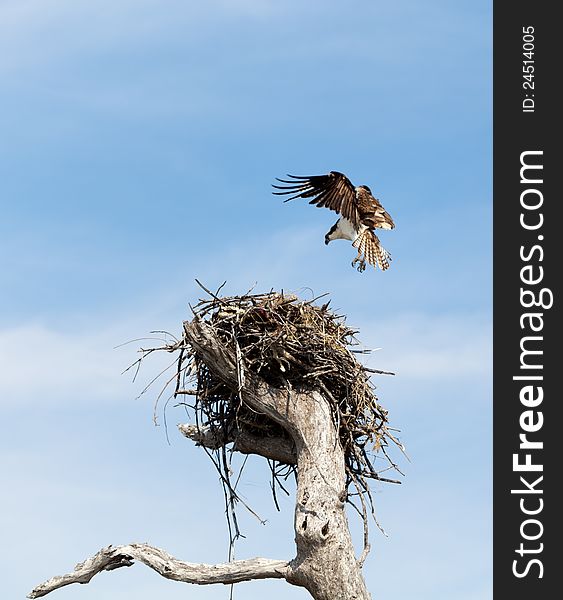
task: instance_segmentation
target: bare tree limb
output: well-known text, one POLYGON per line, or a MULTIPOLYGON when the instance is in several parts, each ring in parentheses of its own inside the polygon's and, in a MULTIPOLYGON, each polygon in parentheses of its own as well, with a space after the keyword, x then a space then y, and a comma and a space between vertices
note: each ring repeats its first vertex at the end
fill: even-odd
POLYGON ((235 561, 230 563, 213 565, 189 563, 176 559, 161 549, 145 544, 132 544, 114 547, 110 546, 101 550, 92 557, 77 565, 72 573, 54 577, 34 588, 27 598, 32 599, 42 597, 57 589, 73 583, 87 584, 97 573, 131 565, 136 561, 141 562, 154 570, 164 577, 175 581, 203 585, 222 583, 231 584, 255 579, 284 578, 290 570, 288 561, 262 558, 235 561))
POLYGON ((220 437, 218 431, 208 426, 201 426, 189 424, 181 424, 177 426, 182 435, 209 449, 215 450, 229 443, 234 443, 234 449, 243 454, 256 454, 272 460, 276 460, 283 463, 293 465, 297 463, 297 456, 294 445, 289 439, 274 437, 268 437, 254 436, 245 431, 233 430, 228 438, 220 437))

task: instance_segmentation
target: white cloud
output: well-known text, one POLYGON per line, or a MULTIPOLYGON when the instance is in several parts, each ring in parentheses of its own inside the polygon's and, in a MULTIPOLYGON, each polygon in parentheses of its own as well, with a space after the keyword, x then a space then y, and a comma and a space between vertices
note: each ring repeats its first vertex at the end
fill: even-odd
POLYGON ((0 404, 40 403, 44 406, 51 404, 78 403, 82 400, 110 401, 133 397, 140 393, 147 377, 155 375, 168 364, 172 362, 170 355, 160 356, 151 361, 151 367, 141 371, 138 384, 131 385, 133 371, 123 376, 123 371, 138 358, 137 349, 142 345, 150 347, 153 343, 140 341, 120 348, 114 346, 133 337, 117 322, 114 327, 110 326, 101 331, 95 329, 70 333, 35 325, 26 325, 0 331, 0 404))
MULTIPOLYGON (((148 334, 152 330, 168 328, 174 335, 179 333, 183 319, 189 317, 187 304, 207 295, 193 282, 196 277, 212 290, 222 283, 225 273, 232 274, 223 293, 231 294, 243 293, 258 281, 258 291, 266 290, 277 281, 285 281, 301 269, 302 258, 313 239, 310 230, 300 230, 294 233, 282 232, 265 239, 256 239, 252 246, 235 247, 213 260, 196 258, 192 263, 202 266, 184 277, 186 283, 171 287, 161 286, 160 291, 135 300, 136 312, 132 314, 130 306, 115 306, 109 319, 89 304, 83 308, 71 306, 65 327, 28 322, 0 330, 0 404, 35 403, 40 398, 42 404, 58 404, 95 398, 97 402, 136 397, 150 379, 171 363, 174 357, 166 353, 154 353, 142 368, 137 382, 132 386, 133 370, 122 376, 123 371, 138 358, 138 347, 153 347, 153 342, 142 340, 117 348, 120 344, 148 334)), ((149 396, 156 397, 166 379, 165 375, 153 387, 149 396)), ((62 301, 55 314, 58 324, 66 307, 62 301)), ((175 271, 170 277, 178 276, 175 271)))
MULTIPOLYGON (((41 397, 42 404, 74 402, 94 398, 98 401, 112 401, 136 396, 150 379, 174 361, 168 353, 153 355, 143 367, 138 381, 132 386, 133 371, 123 376, 122 371, 138 358, 137 349, 141 346, 152 346, 150 342, 140 341, 115 349, 116 345, 143 333, 148 328, 132 321, 125 325, 118 318, 115 323, 107 324, 103 330, 84 329, 71 333, 32 324, 0 331, 0 403, 35 402, 41 397)), ((421 379, 441 381, 473 376, 486 377, 491 374, 491 340, 489 326, 483 319, 460 316, 445 316, 421 314, 398 315, 384 322, 365 322, 359 337, 363 343, 383 348, 367 357, 366 362, 370 367, 393 371, 404 382, 421 379)), ((168 376, 164 375, 154 386, 154 396, 158 393, 168 376)))
POLYGON ((412 313, 399 315, 383 322, 368 322, 363 326, 359 336, 362 342, 371 341, 382 350, 370 355, 366 362, 370 367, 393 371, 404 380, 415 379, 433 379, 442 380, 472 376, 490 376, 492 371, 492 333, 489 321, 483 315, 438 314, 412 313))

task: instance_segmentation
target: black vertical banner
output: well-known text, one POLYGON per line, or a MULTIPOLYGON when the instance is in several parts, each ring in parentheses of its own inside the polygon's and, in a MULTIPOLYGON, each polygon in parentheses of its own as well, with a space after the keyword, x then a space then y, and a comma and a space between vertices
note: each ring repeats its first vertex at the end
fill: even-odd
POLYGON ((563 387, 560 383, 563 372, 563 333, 560 323, 560 281, 563 276, 563 233, 559 208, 563 203, 559 178, 563 178, 560 83, 563 33, 555 13, 556 4, 545 1, 495 0, 494 6, 494 384, 494 599, 528 600, 561 595, 560 577, 563 572, 558 536, 563 518, 563 421, 559 420, 559 407, 563 400, 563 387))

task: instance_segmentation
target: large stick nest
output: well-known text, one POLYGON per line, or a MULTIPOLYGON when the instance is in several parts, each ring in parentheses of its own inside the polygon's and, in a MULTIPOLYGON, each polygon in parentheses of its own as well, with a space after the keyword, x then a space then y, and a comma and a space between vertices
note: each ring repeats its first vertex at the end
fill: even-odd
MULTIPOLYGON (((319 304, 318 299, 303 301, 293 294, 274 292, 227 297, 220 297, 201 286, 210 295, 192 308, 194 319, 204 321, 230 354, 236 357, 239 384, 228 385, 210 369, 204 358, 190 342, 186 322, 182 338, 164 346, 141 351, 144 357, 156 350, 179 351, 176 375, 169 383, 175 382, 173 398, 195 396, 194 403, 182 402, 195 416, 195 432, 209 432, 216 445, 201 443, 221 474, 227 506, 227 516, 232 543, 240 535, 234 508, 237 501, 242 501, 231 482, 231 459, 226 447, 240 435, 247 434, 255 439, 291 441, 289 434, 270 418, 252 409, 241 398, 243 373, 250 373, 277 389, 317 390, 331 403, 334 425, 338 430, 345 457, 348 500, 364 520, 364 544, 367 549, 367 505, 375 518, 368 479, 397 483, 401 482, 381 475, 390 469, 402 473, 387 452, 391 443, 403 450, 389 425, 387 411, 379 403, 370 377, 374 374, 393 374, 388 372, 367 368, 357 357, 370 351, 360 349, 356 337, 357 331, 347 326, 344 317, 335 314, 329 307, 329 303, 319 304), (353 496, 360 498, 360 508, 355 504, 353 496)), ((269 459, 272 476, 272 492, 277 507, 276 486, 286 492, 282 481, 297 469, 294 463, 269 459)))
MULTIPOLYGON (((379 403, 369 376, 373 373, 386 373, 367 368, 358 361, 357 356, 363 350, 357 350, 356 331, 347 326, 344 319, 331 311, 328 303, 319 305, 312 301, 301 301, 293 294, 270 293, 228 297, 215 296, 201 301, 193 309, 195 318, 205 320, 228 350, 237 356, 237 362, 247 371, 258 376, 270 385, 279 388, 319 391, 330 401, 344 451, 348 476, 382 479, 370 456, 380 450, 388 459, 383 470, 396 466, 388 458, 386 449, 390 441, 397 443, 389 428, 387 412, 379 403)), ((179 377, 177 391, 186 386, 185 377, 191 377, 196 386, 196 405, 203 424, 225 434, 225 440, 234 429, 265 437, 288 437, 281 427, 264 415, 255 412, 242 401, 237 388, 227 386, 211 370, 185 337, 180 344, 183 351, 178 366, 179 377)))

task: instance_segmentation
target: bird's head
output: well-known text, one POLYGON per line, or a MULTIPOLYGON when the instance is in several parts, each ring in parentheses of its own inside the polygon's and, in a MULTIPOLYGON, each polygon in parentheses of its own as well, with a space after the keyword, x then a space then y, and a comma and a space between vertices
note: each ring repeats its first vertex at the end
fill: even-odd
POLYGON ((364 189, 369 193, 372 194, 371 189, 366 185, 361 185, 357 187, 364 189))

